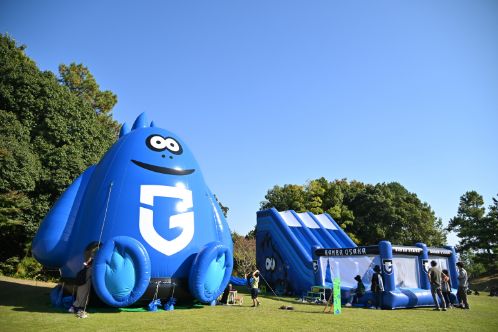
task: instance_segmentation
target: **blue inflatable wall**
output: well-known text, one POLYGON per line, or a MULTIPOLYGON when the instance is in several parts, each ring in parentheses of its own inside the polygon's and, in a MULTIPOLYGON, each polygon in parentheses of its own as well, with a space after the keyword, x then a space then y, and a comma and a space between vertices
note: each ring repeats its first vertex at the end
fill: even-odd
POLYGON ((102 158, 98 164, 90 167, 74 181, 59 199, 43 221, 33 241, 32 250, 34 257, 45 266, 59 268, 64 279, 71 280, 82 267, 85 249, 92 243, 101 243, 94 260, 92 281, 95 291, 102 301, 111 306, 122 307, 131 305, 139 301, 152 299, 157 284, 161 285, 160 291, 164 297, 175 287, 175 297, 181 300, 198 300, 205 303, 213 302, 227 285, 232 271, 233 263, 233 250, 230 230, 214 196, 205 184, 200 168, 191 152, 183 141, 172 133, 147 122, 145 114, 140 114, 130 130, 126 124, 122 126, 119 139, 102 158))
POLYGON ((415 246, 395 246, 387 241, 382 241, 377 245, 365 247, 358 247, 328 214, 315 215, 309 212, 299 213, 292 211, 278 212, 275 208, 257 212, 257 226, 256 231, 257 265, 263 276, 273 289, 281 290, 282 293, 292 293, 300 296, 310 290, 311 286, 321 286, 330 287, 333 278, 340 277, 343 300, 349 302, 351 290, 356 286, 355 276, 359 274, 367 289, 367 294, 360 299, 360 305, 369 306, 374 298, 369 290, 374 266, 378 264, 381 268, 385 291, 383 295, 383 307, 387 309, 416 307, 433 305, 427 274, 430 260, 435 260, 441 268, 448 268, 453 288, 457 288, 456 253, 452 247, 438 248, 428 248, 420 242, 415 246))

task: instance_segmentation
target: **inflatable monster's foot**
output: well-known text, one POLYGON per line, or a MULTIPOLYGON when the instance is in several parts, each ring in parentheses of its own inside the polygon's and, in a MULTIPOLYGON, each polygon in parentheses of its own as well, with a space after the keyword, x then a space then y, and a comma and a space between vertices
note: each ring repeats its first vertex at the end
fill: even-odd
POLYGON ((111 306, 118 307, 125 307, 130 305, 137 301, 144 293, 148 286, 151 274, 151 268, 149 256, 143 245, 135 239, 125 236, 119 236, 111 239, 103 245, 96 255, 93 267, 92 280, 95 291, 101 300, 111 306))
POLYGON ((220 242, 211 242, 202 248, 195 258, 193 263, 189 280, 189 287, 192 295, 200 301, 204 303, 209 303, 216 300, 218 296, 222 293, 230 278, 233 266, 233 258, 231 250, 220 242))

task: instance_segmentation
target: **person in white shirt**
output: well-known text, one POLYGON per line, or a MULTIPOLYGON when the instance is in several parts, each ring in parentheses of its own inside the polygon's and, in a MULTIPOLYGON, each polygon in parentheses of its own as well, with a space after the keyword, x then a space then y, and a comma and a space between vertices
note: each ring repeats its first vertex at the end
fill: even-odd
POLYGON ((467 272, 464 268, 464 264, 461 262, 457 262, 456 265, 458 269, 458 287, 457 296, 460 304, 460 308, 465 309, 470 309, 467 298, 468 280, 468 276, 467 272))

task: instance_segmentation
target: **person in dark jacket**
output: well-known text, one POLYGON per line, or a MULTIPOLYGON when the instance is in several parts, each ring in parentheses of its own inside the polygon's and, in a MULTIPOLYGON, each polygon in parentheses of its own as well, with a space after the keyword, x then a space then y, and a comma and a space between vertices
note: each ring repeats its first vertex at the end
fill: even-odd
POLYGON ((373 293, 374 301, 374 305, 370 308, 375 309, 381 309, 382 307, 382 296, 384 289, 383 281, 381 273, 380 274, 381 270, 379 265, 375 265, 374 269, 374 274, 372 275, 371 284, 371 290, 373 293))
POLYGON ((360 298, 365 294, 365 287, 362 280, 360 275, 356 275, 354 279, 355 280, 357 281, 357 285, 356 287, 351 294, 351 298, 350 298, 348 303, 345 304, 345 306, 350 306, 358 303, 360 298))
POLYGON ((71 306, 68 311, 71 313, 75 313, 80 318, 84 318, 88 317, 86 311, 86 307, 88 303, 92 285, 92 267, 94 258, 101 244, 97 242, 93 242, 86 247, 84 254, 84 258, 83 269, 79 272, 77 277, 81 277, 80 283, 77 288, 76 293, 76 298, 71 306))
MULTIPOLYGON (((220 303, 225 305, 228 304, 228 300, 230 292, 233 290, 232 284, 230 282, 225 289, 221 298, 220 303)), ((233 304, 232 302, 231 304, 233 304)))

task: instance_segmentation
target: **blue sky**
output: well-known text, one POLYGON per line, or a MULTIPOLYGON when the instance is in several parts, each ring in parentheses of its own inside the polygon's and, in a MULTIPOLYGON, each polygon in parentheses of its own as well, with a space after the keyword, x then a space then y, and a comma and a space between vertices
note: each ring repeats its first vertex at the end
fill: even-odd
MULTIPOLYGON (((429 203, 445 223, 456 214, 460 195, 474 189, 484 196, 487 206, 498 191, 498 2, 491 0, 381 1, 47 1, 5 0, 0 3, 0 32, 9 34, 21 44, 27 45, 27 53, 42 69, 57 72, 58 64, 83 63, 91 70, 101 87, 117 93, 119 101, 113 115, 120 122, 131 122, 144 110, 156 124, 174 132, 184 139, 197 157, 210 188, 229 209, 229 224, 233 230, 245 234, 256 224, 255 214, 268 189, 275 185, 298 184, 323 176, 330 180, 344 178, 371 183, 397 181, 429 203)), ((456 237, 450 236, 449 242, 455 245, 456 237)))

